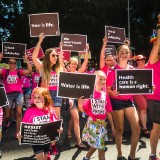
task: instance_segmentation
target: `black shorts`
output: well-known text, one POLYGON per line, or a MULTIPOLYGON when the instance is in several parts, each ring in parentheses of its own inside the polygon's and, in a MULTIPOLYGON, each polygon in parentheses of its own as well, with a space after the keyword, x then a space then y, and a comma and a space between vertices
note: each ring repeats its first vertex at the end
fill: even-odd
POLYGON ((155 123, 160 124, 160 100, 148 100, 148 106, 150 114, 151 119, 153 123, 155 123))
POLYGON ((33 150, 35 154, 37 154, 43 152, 45 153, 43 154, 47 154, 49 152, 50 148, 50 142, 49 144, 41 145, 32 145, 33 150))
POLYGON ((68 110, 73 110, 71 109, 77 108, 78 104, 78 100, 76 99, 74 99, 74 102, 72 103, 74 103, 72 107, 70 107, 69 100, 70 99, 66 99, 66 106, 68 110))
POLYGON ((111 99, 112 109, 115 110, 122 110, 126 108, 133 107, 135 107, 134 103, 130 100, 123 100, 115 99, 111 98, 110 101, 111 99))

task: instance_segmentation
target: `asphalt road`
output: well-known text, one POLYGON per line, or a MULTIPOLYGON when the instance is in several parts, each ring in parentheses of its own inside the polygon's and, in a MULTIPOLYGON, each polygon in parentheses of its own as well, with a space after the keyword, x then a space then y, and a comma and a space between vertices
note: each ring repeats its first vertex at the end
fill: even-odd
MULTIPOLYGON (((10 127, 7 132, 3 135, 2 144, 1 142, 2 152, 3 156, 2 156, 1 160, 33 160, 34 158, 33 152, 31 146, 27 145, 19 145, 17 140, 13 138, 15 131, 15 126, 10 126, 10 127)), ((64 126, 63 124, 64 131, 62 134, 60 139, 57 144, 57 147, 59 151, 59 154, 55 156, 53 154, 52 156, 52 160, 80 160, 84 157, 87 152, 87 149, 86 151, 82 150, 80 150, 74 147, 75 143, 75 137, 74 137, 70 140, 66 139, 66 135, 68 126, 69 113, 63 106, 62 112, 62 116, 64 120, 64 126)), ((145 137, 141 136, 138 144, 137 151, 137 156, 142 158, 140 159, 143 160, 148 160, 148 156, 150 152, 150 148, 149 139, 145 137)), ((125 129, 124 136, 126 140, 122 146, 123 154, 126 158, 128 156, 130 148, 130 138, 129 140, 130 134, 130 130, 127 122, 125 122, 125 129)), ((117 154, 116 147, 114 141, 108 141, 106 145, 107 149, 106 154, 106 160, 116 160, 117 154)), ((98 160, 98 152, 96 151, 93 155, 91 159, 96 160, 98 160)), ((81 129, 82 131, 85 121, 86 123, 86 118, 84 119, 80 118, 81 125, 81 129)), ((151 128, 151 124, 152 123, 148 122, 149 127, 151 128)), ((160 150, 160 145, 158 145, 158 149, 160 150)))

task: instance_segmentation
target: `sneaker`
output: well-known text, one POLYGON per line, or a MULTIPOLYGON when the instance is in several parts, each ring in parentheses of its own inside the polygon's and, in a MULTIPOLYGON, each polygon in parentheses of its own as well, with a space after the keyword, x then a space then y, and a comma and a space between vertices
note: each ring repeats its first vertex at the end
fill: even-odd
POLYGON ((154 156, 149 156, 149 160, 160 160, 156 155, 152 155, 154 156))
POLYGON ((131 159, 130 156, 128 156, 128 160, 138 160, 142 159, 138 157, 139 158, 131 159))
POLYGON ((2 151, 0 149, 0 158, 2 158, 2 151))
POLYGON ((51 146, 51 154, 53 155, 57 155, 58 153, 58 149, 57 151, 56 145, 52 145, 54 146, 51 146))
POLYGON ((9 121, 7 124, 8 125, 5 125, 3 129, 4 129, 4 133, 5 131, 6 133, 10 125, 9 121))
POLYGON ((119 157, 117 157, 117 160, 128 160, 123 156, 119 157))
POLYGON ((90 158, 83 157, 83 159, 81 160, 90 160, 90 158))
POLYGON ((17 137, 18 133, 15 133, 14 138, 15 139, 19 139, 17 137))
POLYGON ((86 116, 84 112, 82 114, 82 118, 85 118, 86 116))
POLYGON ((51 155, 49 151, 48 154, 47 160, 51 160, 51 155))

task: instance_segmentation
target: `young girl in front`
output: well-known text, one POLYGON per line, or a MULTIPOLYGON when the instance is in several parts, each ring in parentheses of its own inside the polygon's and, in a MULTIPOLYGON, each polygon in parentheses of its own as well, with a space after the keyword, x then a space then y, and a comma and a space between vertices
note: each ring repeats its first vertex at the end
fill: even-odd
MULTIPOLYGON (((43 124, 45 123, 57 121, 58 119, 54 109, 52 106, 52 100, 49 92, 47 88, 38 87, 34 89, 31 96, 31 107, 27 109, 22 120, 22 122, 37 124, 37 121, 36 122, 37 117, 46 117, 44 118, 39 118, 40 120, 38 123, 39 124, 43 124)), ((33 150, 36 156, 36 159, 39 160, 50 160, 48 153, 49 153, 50 149, 50 142, 49 144, 41 145, 32 145, 33 150)), ((62 128, 57 131, 60 133, 62 132, 62 128)), ((18 139, 20 139, 20 137, 22 136, 18 135, 18 139)))
POLYGON ((97 71, 95 72, 96 76, 96 80, 95 89, 93 94, 93 98, 87 99, 83 101, 83 99, 82 101, 83 96, 78 99, 78 107, 81 112, 83 112, 85 111, 88 116, 88 119, 83 130, 82 136, 82 140, 87 142, 90 146, 90 148, 88 152, 84 158, 82 159, 85 160, 89 160, 93 153, 98 149, 98 152, 99 160, 105 160, 105 136, 107 133, 106 129, 106 125, 105 121, 106 117, 108 117, 110 124, 112 128, 112 133, 114 136, 115 132, 115 131, 111 113, 112 111, 112 109, 110 101, 108 95, 104 92, 102 91, 105 86, 106 82, 106 76, 104 72, 102 71, 97 71))

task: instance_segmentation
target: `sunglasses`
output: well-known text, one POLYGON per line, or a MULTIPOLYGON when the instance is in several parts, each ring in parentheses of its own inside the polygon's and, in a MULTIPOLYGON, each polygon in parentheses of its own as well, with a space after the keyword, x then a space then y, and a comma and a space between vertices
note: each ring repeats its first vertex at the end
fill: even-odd
POLYGON ((9 64, 14 64, 15 66, 16 62, 9 62, 9 64))
POLYGON ((60 56, 53 54, 52 53, 52 57, 54 57, 58 58, 60 56))

